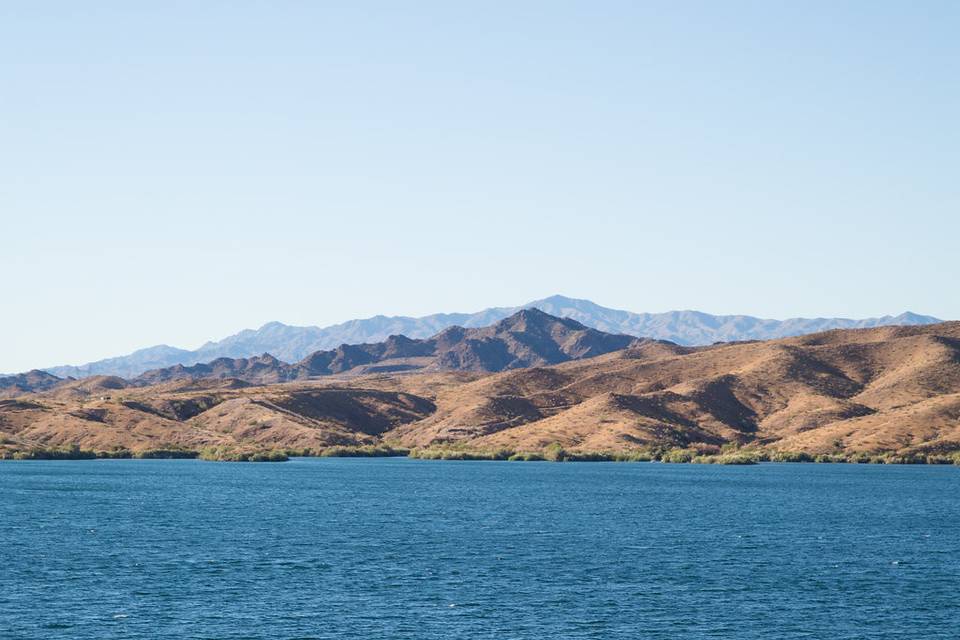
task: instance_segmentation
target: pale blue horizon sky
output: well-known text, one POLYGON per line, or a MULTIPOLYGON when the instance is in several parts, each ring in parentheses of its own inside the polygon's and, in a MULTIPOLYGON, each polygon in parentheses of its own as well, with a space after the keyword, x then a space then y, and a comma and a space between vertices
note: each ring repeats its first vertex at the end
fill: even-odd
POLYGON ((414 315, 512 305, 558 293, 638 312, 688 309, 769 317, 885 315, 909 311, 959 319, 957 239, 960 235, 960 82, 959 2, 319 2, 53 2, 34 0, 0 3, 0 267, 5 277, 0 372, 85 362, 160 343, 186 348, 273 320, 302 325, 323 325, 377 314, 414 315))

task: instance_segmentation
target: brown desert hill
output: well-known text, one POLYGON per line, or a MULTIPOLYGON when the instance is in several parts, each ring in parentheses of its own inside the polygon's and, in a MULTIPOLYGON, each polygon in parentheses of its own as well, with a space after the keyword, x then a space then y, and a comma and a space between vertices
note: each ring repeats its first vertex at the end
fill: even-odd
POLYGON ((261 384, 307 379, 338 374, 411 371, 415 370, 434 371, 454 370, 492 372, 557 363, 590 357, 626 348, 638 340, 630 336, 610 334, 589 328, 573 320, 551 316, 536 309, 525 309, 488 327, 470 329, 451 327, 428 339, 413 339, 402 336, 392 336, 380 343, 341 346, 334 350, 314 352, 296 364, 287 364, 267 354, 254 358, 221 358, 208 363, 189 366, 180 365, 146 372, 132 382, 142 386, 184 378, 234 378, 261 384))
POLYGON ((75 380, 70 379, 51 385, 48 389, 51 396, 63 398, 83 398, 94 395, 107 396, 130 386, 128 382, 118 376, 92 376, 75 380))
POLYGON ((0 401, 0 450, 47 449, 75 445, 92 450, 126 449, 131 451, 178 448, 194 449, 210 446, 303 449, 319 450, 334 445, 359 445, 375 443, 380 435, 406 422, 419 420, 436 410, 431 400, 402 392, 371 389, 284 385, 230 388, 214 384, 205 390, 201 384, 185 391, 168 385, 140 388, 132 387, 110 397, 89 395, 83 401, 58 395, 56 391, 0 401))
POLYGON ((686 446, 692 444, 752 443, 777 449, 826 452, 838 449, 857 451, 946 450, 960 449, 960 323, 952 322, 929 326, 836 331, 766 342, 737 343, 700 348, 648 343, 590 360, 496 374, 445 391, 437 400, 438 411, 423 421, 401 426, 392 436, 410 446, 463 443, 482 448, 503 447, 516 450, 538 450, 556 442, 573 451, 615 451, 651 445, 686 446))
MULTIPOLYGON (((152 385, 125 386, 107 378, 87 387, 76 381, 0 402, 0 447, 8 450, 76 444, 92 449, 223 445, 298 449, 384 442, 410 447, 438 446, 536 451, 556 443, 571 451, 624 451, 655 447, 721 446, 729 442, 774 450, 814 452, 960 452, 960 321, 925 326, 840 330, 780 340, 683 347, 668 342, 632 339, 619 350, 602 352, 619 343, 607 333, 596 336, 577 326, 542 318, 534 311, 482 330, 447 330, 427 341, 400 339, 360 347, 360 353, 344 349, 318 367, 329 369, 338 357, 347 375, 326 375, 277 383, 253 383, 232 377, 183 377, 152 385), (407 362, 418 370, 401 373, 377 371, 369 367, 407 362), (451 358, 462 370, 446 370, 444 358, 451 358), (496 366, 505 370, 490 373, 482 368, 496 366), (374 358, 363 365, 364 353, 374 358)), ((243 373, 260 365, 247 363, 238 369, 243 373)))
POLYGON ((37 370, 32 370, 28 372, 10 376, 0 377, 0 398, 13 397, 27 393, 42 391, 52 388, 64 382, 65 380, 43 371, 37 370))
POLYGON ((138 386, 156 385, 174 380, 193 379, 234 379, 263 384, 267 384, 287 381, 297 378, 291 367, 269 354, 251 358, 219 358, 207 363, 200 363, 188 366, 178 364, 171 367, 149 371, 131 381, 138 386))

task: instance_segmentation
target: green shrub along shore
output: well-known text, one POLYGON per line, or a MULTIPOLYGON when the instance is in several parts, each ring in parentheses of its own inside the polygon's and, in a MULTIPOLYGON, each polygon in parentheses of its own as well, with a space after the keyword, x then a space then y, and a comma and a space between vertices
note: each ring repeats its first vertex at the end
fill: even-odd
POLYGON ((807 463, 905 464, 952 464, 960 466, 960 451, 937 453, 894 453, 837 452, 816 454, 749 448, 737 448, 733 445, 683 448, 656 447, 617 452, 568 451, 556 443, 538 451, 518 451, 504 448, 494 449, 476 449, 455 445, 433 446, 412 449, 391 445, 339 445, 316 449, 251 449, 224 447, 208 447, 197 450, 171 447, 134 451, 119 449, 103 451, 84 450, 76 445, 56 448, 37 448, 20 451, 0 450, 0 460, 68 460, 113 459, 196 459, 210 461, 245 462, 281 462, 293 457, 405 457, 427 460, 474 460, 584 462, 651 462, 691 464, 749 465, 766 462, 807 463))
POLYGON ((250 462, 272 462, 288 460, 287 452, 280 450, 252 450, 221 447, 196 450, 171 447, 133 451, 125 449, 117 449, 102 451, 85 450, 75 445, 56 448, 35 448, 22 451, 0 451, 0 460, 80 460, 103 459, 197 459, 213 461, 250 462))
POLYGON ((754 449, 739 449, 729 446, 722 448, 654 448, 615 452, 601 452, 568 451, 558 444, 553 444, 541 451, 515 451, 507 449, 481 450, 452 446, 442 446, 411 449, 408 455, 412 458, 435 460, 485 460, 570 462, 587 461, 620 462, 648 462, 733 465, 750 465, 765 462, 894 464, 951 464, 960 465, 960 451, 945 453, 891 453, 836 452, 827 454, 754 449))

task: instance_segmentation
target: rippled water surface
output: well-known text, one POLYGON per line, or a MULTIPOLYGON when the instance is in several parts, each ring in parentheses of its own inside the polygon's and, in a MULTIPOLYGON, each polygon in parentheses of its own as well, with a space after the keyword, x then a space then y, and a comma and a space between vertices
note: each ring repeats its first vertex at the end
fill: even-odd
POLYGON ((217 638, 958 638, 960 626, 960 469, 954 467, 776 464, 742 467, 662 464, 455 462, 396 459, 303 459, 275 465, 135 460, 0 463, 0 639, 217 638))

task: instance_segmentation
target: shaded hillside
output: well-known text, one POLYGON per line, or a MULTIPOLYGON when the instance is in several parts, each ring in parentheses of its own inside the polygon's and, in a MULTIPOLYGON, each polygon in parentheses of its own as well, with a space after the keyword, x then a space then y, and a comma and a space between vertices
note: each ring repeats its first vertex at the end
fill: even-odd
POLYGON ((693 444, 753 443, 780 449, 825 452, 836 450, 872 451, 953 450, 960 448, 960 322, 928 326, 830 332, 775 341, 692 348, 644 342, 630 349, 597 359, 493 375, 450 390, 437 399, 438 411, 423 421, 400 428, 395 436, 409 446, 468 441, 474 446, 537 450, 556 442, 574 450, 620 450, 651 444, 682 446, 693 444))
POLYGON ((490 372, 551 364, 592 357, 624 348, 636 341, 630 336, 609 334, 588 328, 573 320, 556 318, 535 309, 521 311, 489 327, 474 329, 451 327, 428 339, 419 340, 400 336, 391 336, 385 341, 373 344, 343 345, 333 350, 315 352, 296 364, 283 363, 268 354, 255 358, 232 359, 221 358, 209 363, 186 367, 181 365, 147 372, 136 379, 135 384, 148 385, 184 378, 235 378, 260 384, 306 379, 322 376, 351 373, 355 375, 379 372, 460 370, 490 372))
POLYGON ((0 377, 0 398, 9 397, 13 397, 27 393, 46 390, 54 387, 64 382, 64 380, 56 376, 50 374, 44 371, 34 370, 26 373, 3 377, 0 377))
POLYGON ((475 328, 491 325, 525 308, 537 308, 554 316, 571 318, 589 327, 610 333, 667 340, 683 345, 707 345, 719 341, 761 340, 806 334, 836 328, 862 328, 889 325, 919 325, 939 322, 936 318, 909 313, 858 320, 838 318, 798 318, 781 321, 742 315, 720 316, 694 311, 672 311, 664 313, 636 313, 604 307, 589 301, 569 298, 557 295, 516 307, 496 307, 473 313, 435 314, 418 318, 377 316, 324 327, 295 327, 272 321, 256 330, 248 329, 218 341, 209 342, 195 350, 184 350, 162 345, 141 350, 128 355, 76 366, 53 367, 45 370, 60 377, 81 377, 103 374, 131 378, 149 370, 177 365, 191 365, 221 358, 241 359, 269 353, 286 362, 296 362, 317 351, 331 351, 344 344, 365 344, 382 342, 392 335, 402 335, 417 339, 426 339, 452 326, 475 328))
POLYGON ((261 356, 250 358, 219 358, 208 363, 202 363, 189 366, 180 365, 149 371, 133 380, 133 383, 141 386, 158 384, 174 380, 207 378, 216 379, 234 379, 262 384, 284 382, 295 378, 294 368, 267 353, 261 356))
POLYGON ((0 450, 23 450, 78 445, 85 449, 106 451, 117 449, 140 451, 151 449, 198 448, 207 446, 314 449, 337 445, 373 444, 379 435, 407 422, 421 419, 435 410, 431 400, 400 392, 351 388, 319 388, 273 387, 224 389, 214 383, 211 388, 196 387, 186 391, 169 387, 131 388, 110 397, 63 398, 54 394, 0 401, 0 450))

